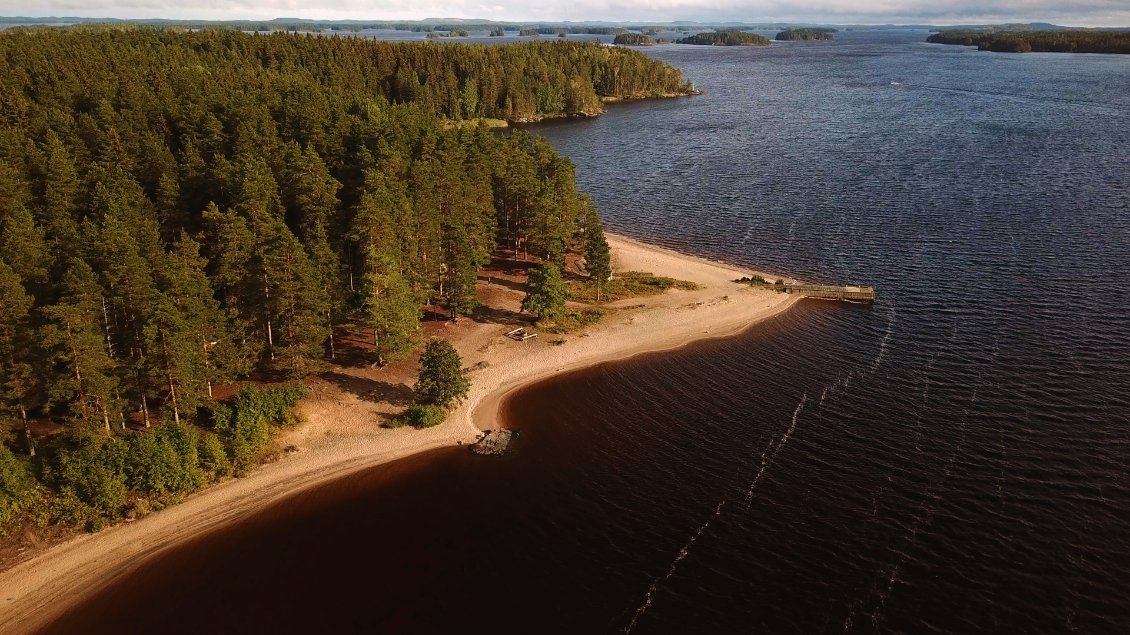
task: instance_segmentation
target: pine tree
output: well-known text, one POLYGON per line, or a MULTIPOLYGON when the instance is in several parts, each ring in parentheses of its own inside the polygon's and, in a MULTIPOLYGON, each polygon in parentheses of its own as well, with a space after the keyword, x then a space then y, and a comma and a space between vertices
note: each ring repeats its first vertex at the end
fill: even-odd
POLYGON ((367 253, 362 295, 362 311, 368 326, 373 329, 373 341, 377 364, 382 366, 387 359, 398 359, 414 348, 419 340, 420 332, 419 325, 421 313, 419 304, 406 280, 393 260, 370 247, 367 253))
POLYGON ((62 370, 48 378, 48 392, 51 402, 69 404, 73 415, 89 425, 99 421, 109 432, 111 416, 116 407, 113 397, 119 383, 114 373, 115 366, 106 349, 104 334, 100 326, 102 322, 102 290, 92 269, 82 259, 73 259, 62 279, 60 299, 57 303, 41 309, 46 321, 41 330, 40 341, 49 354, 49 361, 53 368, 62 370))
POLYGON ((19 276, 0 258, 0 414, 16 413, 23 424, 24 439, 28 452, 34 454, 28 423, 27 409, 34 380, 30 315, 34 302, 31 296, 26 293, 19 276))
POLYGON ((264 251, 264 279, 269 290, 266 307, 269 322, 275 325, 275 338, 272 351, 272 366, 295 377, 300 377, 320 369, 324 351, 323 347, 328 335, 327 314, 328 301, 317 271, 293 234, 280 220, 271 226, 272 235, 264 251))
POLYGON ((204 271, 204 261, 199 255, 199 245, 187 235, 182 235, 167 258, 167 264, 161 269, 160 288, 151 325, 146 334, 149 349, 160 354, 160 361, 156 368, 157 375, 167 389, 167 400, 173 411, 174 420, 179 424, 181 412, 191 417, 203 401, 212 397, 212 383, 222 375, 216 364, 214 348, 229 346, 224 317, 213 295, 204 271))
POLYGON ((22 280, 26 288, 39 292, 41 298, 49 297, 50 285, 51 250, 47 246, 42 229, 35 225, 34 219, 28 209, 22 205, 18 205, 5 215, 0 215, 0 253, 22 280))
POLYGON ((330 231, 338 224, 337 213, 339 202, 337 196, 342 184, 332 177, 318 153, 310 146, 300 152, 296 146, 291 148, 293 167, 287 190, 291 217, 299 229, 298 234, 317 273, 327 300, 326 307, 327 336, 329 341, 331 358, 335 356, 333 330, 335 316, 344 313, 345 299, 344 286, 340 283, 341 263, 338 253, 330 243, 330 231))
POLYGON ((555 319, 565 314, 565 303, 568 298, 568 294, 560 270, 555 264, 546 262, 538 265, 530 269, 527 285, 527 293, 521 304, 522 310, 530 313, 541 319, 555 319))
POLYGON ((589 284, 595 288, 597 293, 597 302, 600 301, 601 292, 612 275, 610 249, 598 216, 592 206, 587 206, 584 247, 585 261, 584 266, 589 275, 589 284))
POLYGON ((427 344, 421 356, 418 381, 415 388, 417 401, 422 404, 433 405, 445 408, 462 400, 469 391, 470 383, 462 366, 462 359, 453 345, 445 339, 433 338, 427 344))
POLYGON ((107 214, 95 238, 100 273, 109 292, 103 299, 102 322, 106 331, 107 352, 111 359, 120 361, 117 366, 135 401, 139 404, 145 426, 149 427, 151 420, 148 402, 150 394, 149 378, 154 374, 154 364, 159 363, 151 358, 146 336, 156 304, 156 289, 149 265, 141 255, 139 246, 129 226, 119 218, 116 208, 107 214))

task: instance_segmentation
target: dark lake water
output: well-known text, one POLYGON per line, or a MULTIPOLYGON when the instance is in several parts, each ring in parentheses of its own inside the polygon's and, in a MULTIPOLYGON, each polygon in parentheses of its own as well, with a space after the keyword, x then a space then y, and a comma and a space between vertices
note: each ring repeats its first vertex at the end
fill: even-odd
POLYGON ((616 106, 604 118, 536 127, 575 162, 581 187, 593 195, 611 230, 695 253, 817 281, 866 283, 877 287, 881 301, 868 308, 808 302, 744 335, 565 375, 522 391, 508 406, 507 419, 523 432, 520 452, 501 460, 476 459, 458 448, 430 453, 316 489, 156 559, 56 624, 55 632, 492 632, 507 633, 1130 632, 1130 134, 1130 58, 1113 56, 987 53, 923 43, 926 32, 846 32, 831 43, 777 44, 769 48, 654 47, 648 53, 677 65, 707 93, 699 97, 616 106))

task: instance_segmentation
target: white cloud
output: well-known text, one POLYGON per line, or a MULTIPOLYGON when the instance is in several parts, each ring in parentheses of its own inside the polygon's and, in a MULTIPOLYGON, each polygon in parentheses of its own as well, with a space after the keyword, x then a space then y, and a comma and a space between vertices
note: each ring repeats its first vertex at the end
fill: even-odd
POLYGON ((941 23, 1008 21, 1049 21, 1058 23, 1103 26, 1130 26, 1130 4, 1125 0, 605 0, 373 0, 165 0, 42 0, 32 3, 21 0, 0 0, 0 15, 72 15, 85 17, 226 19, 291 17, 333 19, 417 19, 429 17, 455 17, 521 21, 544 20, 622 20, 645 21, 693 20, 788 21, 822 21, 848 23, 926 22, 941 23))

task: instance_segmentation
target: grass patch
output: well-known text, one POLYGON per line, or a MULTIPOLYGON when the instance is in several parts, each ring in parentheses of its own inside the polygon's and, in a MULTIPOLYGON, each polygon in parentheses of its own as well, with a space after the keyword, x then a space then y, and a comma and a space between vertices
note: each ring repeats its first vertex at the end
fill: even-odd
MULTIPOLYGON (((579 330, 597 323, 605 316, 606 312, 601 309, 588 308, 578 311, 569 311, 561 318, 538 321, 538 327, 541 332, 552 334, 566 334, 579 330)), ((557 344, 556 340, 550 343, 557 344)), ((559 341, 564 344, 564 339, 559 341)))
MULTIPOLYGON (((656 276, 647 272, 629 271, 620 273, 607 283, 601 293, 601 302, 612 302, 628 298, 653 295, 662 293, 672 288, 683 290, 696 290, 700 287, 693 282, 662 276, 656 276)), ((568 283, 569 299, 590 304, 596 302, 596 289, 582 281, 572 281, 568 283)))

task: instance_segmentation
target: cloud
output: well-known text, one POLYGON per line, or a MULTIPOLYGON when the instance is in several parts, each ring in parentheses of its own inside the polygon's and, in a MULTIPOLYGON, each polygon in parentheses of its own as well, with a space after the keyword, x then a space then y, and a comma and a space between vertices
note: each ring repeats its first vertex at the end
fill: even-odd
POLYGON ((225 19, 292 17, 334 19, 419 19, 429 17, 451 17, 522 21, 600 20, 647 21, 697 20, 772 21, 821 21, 847 23, 943 23, 1016 21, 1048 21, 1069 24, 1104 26, 1130 25, 1130 4, 1125 0, 637 0, 544 0, 534 3, 527 0, 339 0, 330 4, 320 0, 42 0, 29 6, 26 0, 0 0, 0 15, 70 15, 87 17, 225 19))

